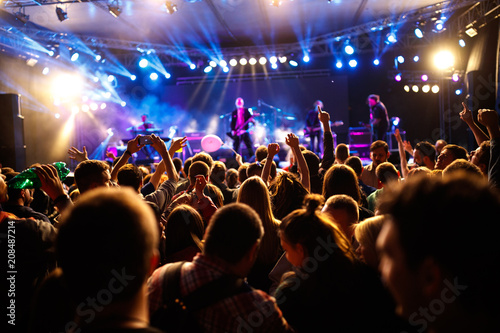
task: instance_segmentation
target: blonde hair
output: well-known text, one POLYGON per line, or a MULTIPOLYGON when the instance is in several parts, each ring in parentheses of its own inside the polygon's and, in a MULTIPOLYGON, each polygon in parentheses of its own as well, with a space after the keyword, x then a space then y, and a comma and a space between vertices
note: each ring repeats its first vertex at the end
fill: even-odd
POLYGON ((244 181, 241 185, 238 192, 237 202, 246 204, 255 210, 261 219, 264 229, 264 236, 262 237, 258 258, 261 262, 268 264, 277 261, 280 250, 280 242, 278 234, 278 230, 280 223, 273 215, 271 202, 269 192, 266 185, 260 177, 254 176, 244 181))
POLYGON ((357 224, 355 226, 354 234, 356 239, 360 244, 376 253, 375 247, 377 238, 382 228, 383 223, 385 219, 385 215, 378 215, 368 218, 357 224))

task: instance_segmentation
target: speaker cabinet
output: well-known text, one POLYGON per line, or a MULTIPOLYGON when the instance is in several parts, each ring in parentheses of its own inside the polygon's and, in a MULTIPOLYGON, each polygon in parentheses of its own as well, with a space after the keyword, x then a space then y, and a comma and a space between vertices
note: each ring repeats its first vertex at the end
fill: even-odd
POLYGON ((0 94, 0 122, 1 126, 0 135, 0 162, 3 167, 10 167, 17 171, 23 171, 26 167, 26 149, 24 137, 24 118, 21 113, 20 100, 20 94, 0 94))

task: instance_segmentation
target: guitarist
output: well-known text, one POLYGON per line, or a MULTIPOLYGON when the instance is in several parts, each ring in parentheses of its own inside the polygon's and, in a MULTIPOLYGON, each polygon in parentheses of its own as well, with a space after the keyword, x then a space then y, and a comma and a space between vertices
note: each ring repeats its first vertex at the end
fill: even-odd
POLYGON ((248 109, 244 107, 244 100, 240 97, 238 97, 235 102, 236 108, 231 114, 231 132, 227 134, 234 140, 233 145, 234 151, 238 152, 242 140, 244 142, 248 150, 249 157, 253 156, 254 154, 253 144, 249 132, 249 125, 250 123, 254 124, 255 123, 252 112, 248 109))
POLYGON ((386 133, 388 129, 389 122, 387 110, 384 104, 380 100, 380 96, 373 94, 368 96, 367 102, 370 108, 370 121, 372 136, 372 142, 379 140, 386 141, 386 133))
POLYGON ((310 110, 307 115, 306 121, 305 136, 309 136, 311 141, 311 145, 310 149, 315 153, 320 154, 320 143, 322 139, 321 136, 322 131, 320 122, 318 116, 318 107, 323 109, 323 102, 320 100, 316 100, 313 105, 313 109, 310 110))

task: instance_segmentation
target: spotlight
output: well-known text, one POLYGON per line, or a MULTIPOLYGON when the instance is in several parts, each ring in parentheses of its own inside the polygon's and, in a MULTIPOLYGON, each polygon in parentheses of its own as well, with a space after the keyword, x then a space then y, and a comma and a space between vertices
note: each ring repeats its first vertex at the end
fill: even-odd
POLYGON ((220 60, 219 65, 223 68, 227 67, 227 62, 224 60, 220 60))
POLYGON ((101 103, 100 108, 102 110, 104 110, 107 106, 107 104, 105 103, 101 103))
POLYGON ((120 105, 123 107, 127 106, 126 105, 126 102, 125 101, 121 101, 120 105))
POLYGON ((462 46, 462 48, 466 46, 465 40, 462 38, 460 39, 459 39, 458 43, 461 48, 462 46))
POLYGON ((386 35, 386 39, 385 43, 388 44, 395 44, 397 42, 397 38, 395 33, 393 32, 391 32, 386 35))
POLYGON ((277 7, 279 7, 281 4, 281 0, 271 0, 270 3, 270 5, 277 7))
POLYGON ((265 65, 267 62, 267 58, 263 56, 264 57, 260 57, 259 62, 261 65, 265 65))
POLYGON ((48 74, 50 70, 49 67, 44 67, 43 71, 42 72, 43 75, 47 75, 48 74))
POLYGON ((146 68, 147 67, 149 63, 147 59, 143 58, 139 61, 139 67, 144 68, 146 68))
POLYGON ((170 79, 171 78, 171 74, 167 72, 164 76, 165 76, 166 79, 170 79))
POLYGON ((82 112, 88 112, 90 108, 89 107, 87 104, 83 104, 81 108, 82 112))
POLYGON ((400 118, 398 117, 392 117, 391 120, 392 125, 396 127, 400 124, 400 118))
POLYGON ((440 69, 444 69, 452 67, 454 64, 455 59, 452 53, 448 51, 442 51, 438 53, 437 53, 434 58, 434 63, 436 67, 440 69))
POLYGON ((304 63, 305 61, 306 63, 310 61, 310 57, 308 55, 304 55, 303 59, 304 63))
POLYGON ((97 62, 101 60, 102 58, 103 57, 99 54, 97 54, 94 59, 96 60, 94 61, 98 61, 97 62))
POLYGON ((396 58, 399 63, 401 64, 405 62, 405 58, 404 57, 400 55, 401 56, 399 56, 396 58))
POLYGON ((135 76, 137 75, 131 75, 130 77, 131 81, 135 81, 137 77, 135 76))
POLYGON ((412 91, 416 93, 418 93, 419 89, 420 88, 416 85, 413 85, 412 87, 412 91))
POLYGON ((108 75, 108 82, 112 82, 116 79, 114 75, 108 75))
POLYGON ((150 74, 150 79, 154 81, 158 79, 158 74, 154 72, 150 74))
POLYGON ((395 80, 398 82, 400 82, 402 80, 402 76, 401 73, 399 73, 395 76, 395 80))
POLYGON ((345 53, 349 55, 352 55, 354 53, 354 49, 350 44, 346 44, 348 45, 345 45, 344 50, 345 53))
POLYGON ((89 104, 91 110, 94 111, 95 111, 99 108, 98 107, 97 103, 93 102, 91 104, 90 102, 90 106, 89 104))
POLYGON ((177 11, 177 5, 175 4, 171 1, 167 0, 166 3, 166 9, 167 13, 172 14, 177 11))
POLYGON ((206 66, 204 70, 205 73, 209 73, 212 69, 214 67, 210 66, 206 66))
POLYGON ((430 91, 430 85, 426 84, 427 85, 422 86, 422 92, 427 93, 430 91))
POLYGON ((277 63, 272 63, 271 66, 272 69, 277 69, 278 67, 277 63))
POLYGON ((247 64, 247 59, 245 58, 241 58, 239 62, 241 66, 242 65, 243 66, 247 64))
POLYGON ((20 21, 24 24, 26 24, 29 20, 29 15, 27 15, 19 11, 19 12, 14 13, 15 18, 20 21))
POLYGON ((380 65, 380 60, 378 59, 374 59, 373 62, 374 65, 376 66, 380 65))
POLYGON ((298 65, 297 61, 293 60, 290 60, 289 62, 290 66, 295 67, 299 66, 298 65))
POLYGON ((357 65, 357 61, 353 59, 348 62, 350 63, 348 63, 351 68, 355 68, 357 65))
POLYGON ((452 79, 454 82, 458 82, 460 78, 458 74, 457 73, 453 73, 455 74, 452 74, 452 79))
POLYGON ((432 31, 435 33, 442 33, 445 29, 446 31, 444 23, 445 24, 446 17, 442 16, 435 19, 435 20, 432 31))
POLYGON ((272 64, 277 63, 278 59, 276 56, 272 56, 269 58, 269 62, 272 64))
POLYGON ((335 68, 341 69, 343 67, 343 63, 339 60, 338 60, 335 65, 337 67, 335 68))
POLYGON ((285 56, 281 56, 278 58, 280 63, 285 63, 287 61, 287 57, 285 56))
POLYGON ((229 71, 229 67, 225 66, 227 67, 223 67, 223 72, 228 73, 229 71))
POLYGON ((230 66, 234 67, 235 66, 239 63, 238 62, 237 60, 233 58, 233 60, 232 58, 229 62, 230 66))
POLYGON ((469 27, 471 28, 468 28, 465 32, 468 36, 472 38, 473 37, 475 37, 478 33, 477 29, 473 27, 469 27))
POLYGON ((435 94, 439 92, 440 89, 438 85, 433 85, 431 89, 432 93, 436 93, 435 94))
POLYGON ((410 88, 407 84, 406 86, 405 84, 404 89, 406 92, 410 92, 410 88))
POLYGON ((415 56, 414 56, 413 60, 414 62, 418 62, 420 59, 418 55, 417 55, 415 56))
POLYGON ((424 74, 421 76, 421 80, 425 82, 428 80, 428 75, 424 74))
POLYGON ((68 19, 68 17, 67 12, 66 12, 60 7, 56 7, 56 14, 60 22, 61 22, 68 19))
POLYGON ((253 57, 249 59, 248 63, 251 65, 255 65, 257 63, 257 59, 253 57))
POLYGON ((196 69, 196 65, 193 63, 192 62, 189 66, 189 67, 191 70, 195 70, 196 69))
POLYGON ((455 93, 457 96, 461 94, 462 92, 462 90, 461 89, 457 89, 455 92, 455 93))
POLYGON ((416 28, 415 28, 414 32, 416 37, 420 39, 423 38, 423 31, 418 27, 416 28))
POLYGON ((121 14, 121 9, 118 1, 114 0, 116 1, 112 1, 108 6, 108 12, 116 18, 121 14))
POLYGON ((79 56, 79 53, 75 51, 74 50, 71 54, 70 60, 73 62, 76 62, 74 61, 78 60, 79 56))
POLYGON ((214 68, 218 65, 217 64, 214 60, 211 60, 209 63, 210 66, 214 68))

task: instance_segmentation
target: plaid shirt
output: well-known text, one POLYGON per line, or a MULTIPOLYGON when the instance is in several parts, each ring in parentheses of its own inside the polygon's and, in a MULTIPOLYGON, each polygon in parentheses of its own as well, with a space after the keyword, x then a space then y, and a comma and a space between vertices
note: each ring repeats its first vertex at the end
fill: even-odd
MULTIPOLYGON (((240 293, 219 301, 195 313, 198 322, 205 332, 292 332, 278 307, 274 298, 259 289, 248 292, 240 293)), ((228 273, 228 268, 222 262, 198 253, 192 263, 184 264, 181 271, 181 295, 186 295, 193 292, 198 288, 228 273)), ((162 304, 163 283, 165 265, 154 271, 148 282, 150 314, 154 313, 162 304)))

